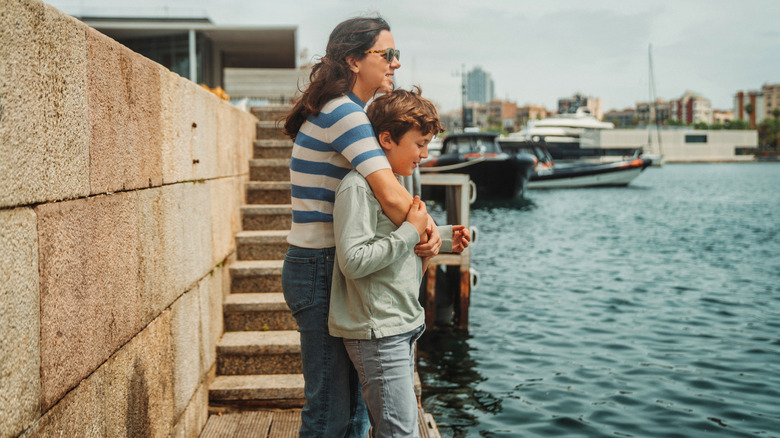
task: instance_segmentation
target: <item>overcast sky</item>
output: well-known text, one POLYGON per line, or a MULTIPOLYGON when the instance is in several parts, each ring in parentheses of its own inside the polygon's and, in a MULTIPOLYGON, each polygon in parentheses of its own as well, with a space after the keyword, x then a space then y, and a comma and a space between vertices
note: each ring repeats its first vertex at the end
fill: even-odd
POLYGON ((129 15, 204 13, 219 25, 297 25, 298 50, 312 57, 323 55, 329 33, 338 22, 357 15, 380 14, 390 23, 397 47, 402 51, 402 68, 396 72, 396 83, 404 88, 416 84, 445 111, 460 107, 460 66, 469 70, 478 64, 494 78, 497 98, 556 109, 558 99, 578 92, 603 99, 604 111, 635 106, 635 102, 649 99, 648 44, 652 44, 657 97, 678 98, 688 89, 709 98, 716 109, 731 109, 735 91, 760 88, 765 83, 780 83, 780 0, 504 0, 399 0, 391 1, 303 0, 133 0, 131 7, 126 0, 50 0, 50 4, 70 14, 114 14, 129 15))

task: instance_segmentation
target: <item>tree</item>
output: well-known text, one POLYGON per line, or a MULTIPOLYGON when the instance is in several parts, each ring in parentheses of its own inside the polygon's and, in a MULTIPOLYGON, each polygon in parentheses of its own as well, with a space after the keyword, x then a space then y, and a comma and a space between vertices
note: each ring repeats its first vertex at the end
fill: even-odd
POLYGON ((772 114, 774 118, 780 118, 780 108, 774 108, 776 109, 772 110, 772 114))
POLYGON ((777 150, 780 143, 780 118, 775 117, 773 118, 765 118, 758 127, 759 144, 766 148, 777 150))
POLYGON ((702 121, 698 122, 697 122, 693 125, 694 129, 701 130, 707 130, 709 126, 708 125, 706 122, 702 121))

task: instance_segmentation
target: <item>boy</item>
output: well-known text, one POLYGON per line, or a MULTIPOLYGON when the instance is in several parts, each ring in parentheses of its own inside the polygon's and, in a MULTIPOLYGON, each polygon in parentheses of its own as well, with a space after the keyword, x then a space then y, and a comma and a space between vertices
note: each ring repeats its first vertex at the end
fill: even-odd
MULTIPOLYGON (((414 247, 426 234, 427 214, 425 204, 416 196, 404 223, 398 228, 384 214, 364 177, 353 170, 344 178, 336 191, 334 209, 334 223, 337 262, 334 269, 328 325, 331 336, 341 337, 361 380, 363 398, 368 407, 373 436, 418 436, 417 404, 414 392, 414 345, 424 330, 424 311, 418 300, 419 286, 428 260, 422 260, 412 252, 414 247)), ((443 131, 433 104, 420 96, 419 87, 415 91, 397 90, 379 97, 368 107, 367 114, 394 173, 399 176, 409 176, 427 154, 427 147, 433 136, 443 131)), ((468 247, 469 233, 461 227, 453 227, 453 249, 468 247)))

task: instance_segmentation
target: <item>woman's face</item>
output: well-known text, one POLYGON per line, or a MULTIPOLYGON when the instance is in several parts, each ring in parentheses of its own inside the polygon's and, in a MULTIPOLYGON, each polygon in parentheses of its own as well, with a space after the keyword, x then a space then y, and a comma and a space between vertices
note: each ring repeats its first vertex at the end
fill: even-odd
MULTIPOLYGON (((402 66, 400 62, 395 56, 391 62, 388 62, 384 53, 368 53, 362 59, 349 61, 350 67, 355 74, 356 80, 352 90, 364 102, 369 100, 377 92, 384 93, 392 91, 394 71, 402 66)), ((394 40, 392 34, 386 30, 382 30, 370 50, 384 50, 390 48, 395 48, 394 40)))

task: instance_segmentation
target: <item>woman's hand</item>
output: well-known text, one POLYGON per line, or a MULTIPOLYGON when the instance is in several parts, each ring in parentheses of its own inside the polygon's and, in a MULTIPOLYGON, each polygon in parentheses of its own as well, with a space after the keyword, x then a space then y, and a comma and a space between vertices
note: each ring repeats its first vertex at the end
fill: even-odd
POLYGON ((423 239, 423 235, 427 237, 427 228, 429 215, 428 215, 425 203, 420 200, 419 196, 415 196, 406 217, 406 221, 411 223, 417 230, 421 240, 423 239))
POLYGON ((421 257, 431 257, 437 255, 442 243, 438 230, 432 218, 428 215, 428 225, 426 229, 427 237, 427 242, 423 241, 415 246, 415 253, 421 257))

